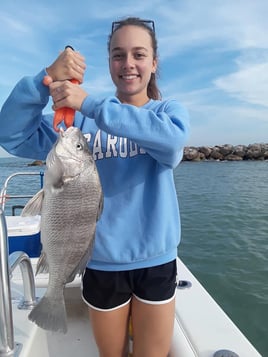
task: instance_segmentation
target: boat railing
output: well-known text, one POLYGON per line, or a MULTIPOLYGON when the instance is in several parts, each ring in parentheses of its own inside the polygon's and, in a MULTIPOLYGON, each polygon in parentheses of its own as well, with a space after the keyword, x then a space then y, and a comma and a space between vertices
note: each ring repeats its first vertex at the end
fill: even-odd
MULTIPOLYGON (((9 176, 5 181, 1 190, 0 195, 0 207, 4 212, 5 208, 6 200, 9 199, 21 199, 30 198, 34 195, 26 195, 28 194, 20 195, 8 195, 7 192, 8 186, 11 180, 16 177, 21 176, 28 176, 39 175, 40 177, 40 185, 41 189, 43 186, 43 182, 44 172, 40 171, 40 172, 28 171, 30 172, 17 172, 9 176)), ((19 204, 18 206, 14 206, 13 213, 15 208, 22 208, 19 204)))
POLYGON ((15 252, 8 256, 8 237, 6 219, 3 211, 0 207, 0 357, 18 357, 22 347, 20 344, 16 344, 14 340, 14 333, 11 295, 10 276, 14 269, 18 266, 20 267, 22 275, 24 294, 23 300, 18 307, 21 309, 31 309, 36 303, 34 278, 33 271, 30 259, 26 253, 22 252, 15 252))

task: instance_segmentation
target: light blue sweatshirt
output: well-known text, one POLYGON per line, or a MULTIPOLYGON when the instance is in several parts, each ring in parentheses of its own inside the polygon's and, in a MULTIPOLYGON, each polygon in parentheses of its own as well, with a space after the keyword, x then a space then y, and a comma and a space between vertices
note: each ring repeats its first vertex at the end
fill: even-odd
MULTIPOLYGON (((182 159, 184 146, 188 137, 189 129, 188 113, 177 101, 171 100, 162 101, 151 100, 142 107, 123 104, 115 97, 109 97, 103 100, 98 100, 88 96, 84 101, 80 112, 76 112, 74 126, 79 127, 88 139, 99 172, 104 195, 104 207, 102 215, 97 224, 96 237, 92 257, 87 266, 95 269, 111 271, 136 269, 163 264, 175 259, 180 238, 180 223, 179 210, 173 176, 173 170, 182 159)), ((52 129, 53 114, 45 115, 42 112, 49 100, 49 89, 41 83, 46 73, 44 69, 36 77, 26 77, 19 81, 2 107, 0 118, 0 145, 13 155, 35 159, 45 160, 58 134, 52 129)))

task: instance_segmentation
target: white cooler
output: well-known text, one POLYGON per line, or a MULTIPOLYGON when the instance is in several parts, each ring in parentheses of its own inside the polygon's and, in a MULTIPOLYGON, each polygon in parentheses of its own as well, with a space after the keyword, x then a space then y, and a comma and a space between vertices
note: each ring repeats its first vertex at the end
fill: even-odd
POLYGON ((28 217, 14 216, 6 216, 7 228, 8 232, 9 250, 9 254, 15 251, 23 251, 31 257, 39 257, 41 251, 40 230, 40 218, 42 218, 39 215, 35 216, 28 217))

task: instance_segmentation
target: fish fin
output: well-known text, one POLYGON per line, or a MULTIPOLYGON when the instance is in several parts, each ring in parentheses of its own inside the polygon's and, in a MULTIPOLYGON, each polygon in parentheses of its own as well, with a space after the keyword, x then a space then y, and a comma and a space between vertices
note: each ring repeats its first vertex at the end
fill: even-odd
POLYGON ((62 292, 59 296, 55 297, 54 295, 52 296, 45 295, 32 310, 28 316, 28 319, 35 323, 40 327, 46 330, 55 331, 59 331, 63 333, 67 333, 67 318, 64 297, 62 292))
POLYGON ((41 214, 41 211, 44 194, 44 190, 42 189, 34 195, 27 203, 21 213, 21 215, 22 217, 33 216, 41 214))
POLYGON ((72 272, 66 280, 66 283, 68 283, 72 282, 75 278, 77 274, 80 275, 82 275, 91 256, 93 246, 93 242, 92 242, 86 252, 81 259, 79 263, 72 272))
POLYGON ((42 251, 37 263, 36 271, 36 275, 40 273, 49 273, 49 265, 48 265, 46 253, 42 251))
POLYGON ((70 283, 75 279, 76 275, 82 275, 86 267, 88 260, 88 254, 84 256, 83 257, 77 267, 75 267, 75 268, 66 280, 66 284, 69 283, 70 283))
POLYGON ((102 192, 101 196, 98 209, 97 214, 97 221, 98 221, 102 213, 104 204, 104 199, 103 194, 102 192))

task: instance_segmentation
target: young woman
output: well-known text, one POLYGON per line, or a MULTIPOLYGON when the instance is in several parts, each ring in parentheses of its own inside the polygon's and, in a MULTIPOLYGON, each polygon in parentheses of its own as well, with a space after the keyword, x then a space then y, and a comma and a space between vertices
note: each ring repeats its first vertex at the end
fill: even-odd
POLYGON ((179 211, 173 177, 173 170, 181 160, 189 131, 188 115, 186 110, 175 100, 161 100, 156 83, 156 77, 158 61, 157 46, 153 21, 145 21, 138 18, 128 18, 113 24, 108 43, 110 73, 116 88, 116 95, 97 101, 80 86, 72 83, 67 79, 74 78, 82 82, 85 70, 85 60, 80 54, 68 48, 45 70, 33 77, 25 77, 16 86, 2 108, 0 119, 1 130, 0 143, 5 149, 14 155, 44 160, 58 134, 53 129, 53 115, 44 115, 42 111, 51 95, 54 103, 53 110, 68 106, 76 110, 74 126, 78 127, 86 134, 98 168, 104 194, 104 208, 101 218, 98 222, 94 249, 83 278, 83 298, 89 307, 90 318, 99 352, 102 357, 118 357, 127 355, 128 322, 131 314, 133 330, 133 357, 166 357, 170 347, 174 318, 174 300, 176 285, 176 263, 177 249, 180 239, 180 226, 179 211), (44 75, 49 75, 49 87, 43 84, 44 75))

